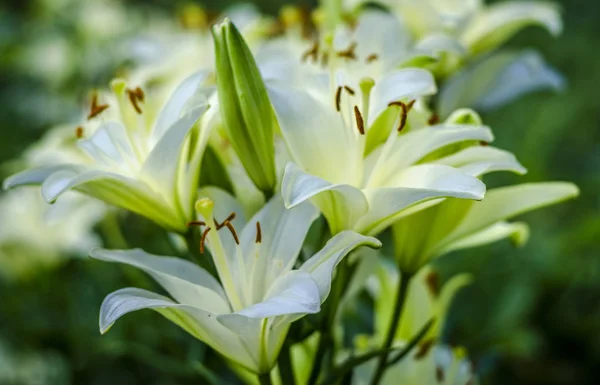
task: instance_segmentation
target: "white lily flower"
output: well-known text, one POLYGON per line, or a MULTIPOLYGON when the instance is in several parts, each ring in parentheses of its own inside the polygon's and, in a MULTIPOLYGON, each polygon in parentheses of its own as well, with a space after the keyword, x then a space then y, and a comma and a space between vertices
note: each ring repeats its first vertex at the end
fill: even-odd
POLYGON ((299 251, 310 226, 317 216, 316 210, 308 204, 287 211, 280 198, 274 198, 246 224, 241 216, 242 210, 231 196, 217 189, 208 189, 204 192, 215 199, 216 204, 209 198, 202 198, 197 205, 205 224, 203 239, 210 251, 222 285, 206 271, 188 261, 175 258, 152 256, 140 250, 119 251, 99 250, 92 252, 92 256, 102 260, 125 263, 145 270, 167 290, 174 300, 140 289, 128 288, 111 293, 103 302, 100 318, 101 331, 105 332, 121 316, 132 311, 148 308, 154 309, 209 345, 229 359, 256 373, 265 373, 272 369, 291 323, 306 314, 319 312, 321 304, 329 294, 333 270, 343 257, 358 246, 380 247, 380 241, 351 232, 343 232, 334 237, 318 252, 298 268, 294 269, 299 251), (235 227, 243 229, 238 237, 235 227), (230 213, 236 213, 235 220, 230 213))
MULTIPOLYGON (((431 260, 451 251, 483 245, 510 237, 516 245, 522 245, 528 240, 529 227, 523 222, 509 223, 507 220, 529 211, 564 201, 578 196, 580 190, 573 183, 563 182, 542 182, 516 185, 492 189, 487 192, 486 197, 482 202, 449 199, 437 205, 423 210, 409 217, 401 219, 392 226, 396 258, 403 271, 414 272, 431 260), (426 232, 415 232, 414 228, 427 228, 426 232)), ((436 163, 453 166, 471 175, 479 177, 486 173, 496 171, 512 171, 523 175, 526 171, 516 160, 512 154, 492 147, 470 147, 435 161, 436 163)))
POLYGON ((109 203, 132 211, 149 218, 170 230, 186 232, 186 223, 192 219, 201 157, 208 137, 208 130, 198 130, 196 123, 208 108, 202 84, 206 74, 199 73, 188 78, 181 84, 155 119, 151 108, 144 114, 146 97, 141 89, 129 89, 123 81, 113 81, 113 88, 117 102, 113 104, 99 105, 93 103, 92 112, 105 109, 119 112, 119 120, 104 123, 89 137, 78 142, 79 147, 89 158, 88 162, 54 165, 27 170, 4 181, 4 188, 27 184, 41 184, 43 197, 49 202, 53 202, 66 191, 74 189, 109 203))
POLYGON ((0 274, 7 279, 17 279, 29 277, 48 269, 52 268, 64 261, 70 256, 85 256, 91 248, 101 246, 100 238, 93 232, 94 226, 105 216, 106 208, 103 203, 74 192, 69 192, 56 205, 48 205, 34 188, 25 188, 17 191, 9 191, 0 195, 0 228, 0 274))

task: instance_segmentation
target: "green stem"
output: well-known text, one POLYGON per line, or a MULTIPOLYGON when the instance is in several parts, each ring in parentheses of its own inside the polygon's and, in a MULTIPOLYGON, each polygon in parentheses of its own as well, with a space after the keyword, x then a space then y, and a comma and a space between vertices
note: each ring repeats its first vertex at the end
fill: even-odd
POLYGON ((268 373, 263 373, 258 375, 259 384, 262 385, 272 385, 271 377, 270 376, 270 372, 266 372, 268 373))
POLYGON ((107 247, 113 249, 127 249, 128 245, 126 240, 121 230, 118 218, 118 214, 114 209, 109 209, 104 219, 100 223, 100 229, 104 237, 107 247))
POLYGON ((278 365, 281 382, 281 384, 286 385, 295 385, 295 379, 294 375, 293 364, 291 360, 290 352, 291 346, 285 343, 281 350, 278 360, 278 365))
MULTIPOLYGON (((403 310, 406 301, 409 284, 412 278, 412 274, 401 274, 400 281, 397 286, 396 301, 385 340, 382 346, 382 350, 387 350, 392 346, 403 310)), ((386 368, 389 351, 380 356, 377 365, 373 379, 372 377, 371 385, 377 385, 380 381, 386 368)))

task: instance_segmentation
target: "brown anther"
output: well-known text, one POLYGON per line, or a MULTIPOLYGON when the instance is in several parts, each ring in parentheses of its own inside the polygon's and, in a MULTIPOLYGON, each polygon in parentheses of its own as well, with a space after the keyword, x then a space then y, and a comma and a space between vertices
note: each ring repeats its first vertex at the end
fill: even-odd
POLYGON ((313 62, 313 63, 317 63, 318 59, 319 49, 319 42, 317 39, 313 44, 302 56, 302 62, 306 62, 309 58, 312 58, 313 62))
POLYGON ((358 108, 357 106, 354 106, 354 112, 357 124, 357 127, 360 134, 363 135, 365 134, 364 123, 364 121, 359 109, 358 108))
POLYGON ((355 90, 350 87, 346 85, 345 87, 344 85, 344 88, 349 94, 353 96, 355 95, 355 90))
POLYGON ((401 107, 404 103, 400 101, 393 101, 389 103, 388 102, 388 107, 395 106, 401 107))
POLYGON ((224 223, 224 224, 230 231, 236 243, 237 244, 239 245, 240 244, 238 236, 235 230, 235 229, 230 221, 226 220, 224 223))
POLYGON ((416 102, 416 99, 414 99, 410 101, 407 105, 407 110, 410 111, 413 107, 416 102))
POLYGON ((352 42, 348 48, 344 50, 340 51, 337 52, 337 56, 343 58, 351 60, 355 60, 357 59, 355 51, 357 44, 356 42, 352 42))
POLYGON ((440 293, 440 278, 438 273, 434 271, 432 271, 427 274, 425 278, 425 282, 430 293, 433 297, 438 297, 440 293))
POLYGON ((436 125, 440 120, 439 115, 438 115, 435 113, 433 113, 429 119, 427 123, 429 124, 427 125, 436 125))
POLYGON ((262 233, 261 226, 259 221, 257 221, 256 224, 256 243, 261 243, 262 241, 262 233))
POLYGON ((204 248, 207 235, 211 229, 210 227, 207 227, 203 232, 201 236, 200 243, 200 253, 203 254, 204 254, 204 248))
POLYGON ((90 106, 90 111, 87 117, 87 120, 91 120, 93 118, 97 116, 107 109, 110 106, 108 104, 104 104, 98 105, 98 97, 96 93, 94 93, 92 97, 91 103, 90 106))
POLYGON ((480 145, 485 147, 490 145, 489 144, 489 143, 484 141, 480 141, 479 143, 480 145))
POLYGON ((321 65, 322 67, 326 67, 328 65, 329 61, 329 53, 327 52, 323 52, 321 56, 321 65))
POLYGON ((77 128, 76 126, 75 132, 76 138, 79 139, 83 138, 84 134, 84 128, 82 126, 78 126, 77 128))
POLYGON ((377 54, 373 53, 368 56, 367 57, 365 60, 366 63, 369 64, 379 59, 379 56, 377 54))
POLYGON ((408 110, 407 105, 401 102, 400 106, 402 111, 401 110, 400 122, 397 131, 400 132, 402 131, 406 124, 408 115, 408 110))
POLYGON ((335 98, 335 102, 336 110, 339 112, 341 109, 341 97, 342 87, 338 87, 336 91, 335 98))
POLYGON ((437 368, 436 366, 436 378, 438 382, 439 383, 443 383, 445 377, 444 372, 442 368, 438 366, 437 368))
POLYGON ((206 223, 202 221, 194 220, 193 221, 189 221, 186 226, 189 227, 199 226, 203 226, 207 224, 206 223))
POLYGON ((214 217, 213 219, 215 223, 217 230, 219 230, 223 227, 226 226, 226 223, 231 221, 235 219, 236 218, 236 214, 235 212, 231 212, 228 217, 220 223, 214 217))
POLYGON ((136 87, 135 89, 126 89, 129 99, 132 105, 138 114, 142 114, 142 110, 138 102, 144 102, 145 97, 144 93, 140 87, 136 87))
POLYGON ((425 341, 419 346, 419 349, 415 355, 414 358, 415 360, 419 360, 423 358, 427 355, 434 343, 434 339, 429 339, 425 341))

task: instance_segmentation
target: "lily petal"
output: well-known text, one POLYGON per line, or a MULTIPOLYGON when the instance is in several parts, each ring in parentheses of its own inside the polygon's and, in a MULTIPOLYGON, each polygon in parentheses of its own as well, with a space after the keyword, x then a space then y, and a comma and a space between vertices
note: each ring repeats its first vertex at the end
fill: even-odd
POLYGON ((381 242, 373 237, 367 237, 352 231, 344 231, 339 233, 329 240, 323 248, 304 263, 298 270, 309 273, 319 286, 321 304, 325 301, 329 294, 330 290, 333 271, 339 262, 353 250, 361 246, 367 246, 373 248, 381 248, 381 242))
POLYGON ((531 25, 540 25, 544 27, 553 35, 559 35, 562 30, 562 21, 556 5, 550 2, 532 1, 511 1, 488 6, 477 13, 475 17, 467 26, 460 38, 461 42, 470 48, 471 53, 475 54, 492 49, 503 43, 524 27, 531 25))
POLYGON ((58 171, 66 169, 78 169, 78 167, 69 165, 53 165, 55 166, 41 167, 31 169, 20 172, 7 178, 3 182, 3 189, 10 189, 18 186, 29 185, 36 185, 41 184, 51 175, 58 171))
POLYGON ((103 261, 123 263, 141 269, 153 277, 172 296, 180 303, 190 305, 215 313, 221 313, 231 311, 226 299, 227 298, 219 282, 211 275, 203 269, 195 264, 179 258, 159 256, 149 254, 140 249, 124 250, 116 250, 96 249, 91 252, 89 256, 103 261))
POLYGON ((490 191, 482 202, 474 202, 470 210, 459 225, 449 234, 444 238, 439 247, 443 247, 468 235, 475 233, 490 226, 496 222, 508 219, 529 211, 563 201, 578 196, 579 190, 574 184, 566 182, 545 182, 543 183, 530 183, 494 189, 490 191))
POLYGON ((518 161, 514 155, 510 152, 489 146, 472 146, 453 154, 435 161, 436 164, 442 164, 457 168, 467 174, 477 177, 491 172, 500 171, 510 171, 522 175, 528 171, 518 161))
POLYGON ((287 165, 284 175, 281 188, 283 197, 286 207, 291 208, 309 199, 317 206, 329 222, 330 228, 333 234, 344 229, 350 229, 356 221, 368 211, 369 207, 368 203, 362 191, 350 185, 344 184, 333 184, 321 178, 305 173, 297 166, 292 163, 287 165))
MULTIPOLYGON (((410 167, 400 172, 389 184, 394 187, 375 188, 364 190, 370 204, 370 210, 358 223, 356 227, 359 232, 366 234, 376 234, 401 217, 414 213, 417 207, 411 207, 417 204, 439 198, 452 197, 456 198, 482 200, 485 193, 485 185, 478 179, 451 167, 440 165, 425 164, 410 167)), ((424 205, 417 208, 429 207, 424 205)))

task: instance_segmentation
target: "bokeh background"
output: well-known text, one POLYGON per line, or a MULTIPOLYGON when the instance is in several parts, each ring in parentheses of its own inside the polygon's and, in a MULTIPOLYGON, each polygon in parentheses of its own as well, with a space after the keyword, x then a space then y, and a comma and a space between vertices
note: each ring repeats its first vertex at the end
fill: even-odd
MULTIPOLYGON (((492 186, 526 181, 569 180, 578 184, 583 194, 576 200, 524 216, 533 231, 528 245, 517 250, 507 242, 451 254, 436 262, 445 277, 463 271, 474 273, 475 283, 457 295, 446 330, 445 340, 468 348, 485 384, 597 384, 600 380, 600 72, 600 3, 596 0, 558 0, 564 9, 565 32, 556 40, 540 29, 526 29, 509 42, 507 48, 535 47, 568 81, 564 92, 537 92, 483 115, 484 121, 495 130, 497 146, 513 151, 530 172, 526 176, 498 175, 485 181, 492 186)), ((84 259, 65 259, 64 263, 42 272, 32 272, 17 280, 0 277, 0 385, 66 384, 205 384, 206 367, 197 363, 203 356, 211 370, 219 370, 209 351, 170 323, 150 311, 125 317, 107 336, 99 336, 97 322, 99 306, 105 294, 126 285, 151 286, 151 282, 133 270, 84 259)), ((4 179, 13 168, 13 160, 50 127, 74 118, 89 88, 106 86, 123 54, 114 42, 164 18, 175 18, 186 3, 172 0, 107 1, 93 0, 4 0, 0 5, 0 164, 0 178, 4 179)), ((156 228, 139 218, 127 215, 125 231, 131 247, 152 242, 151 251, 161 252, 161 241, 154 236, 156 228)), ((252 3, 272 15, 288 0, 256 0, 252 3)), ((197 3, 215 13, 236 1, 208 0, 197 3)), ((16 221, 3 211, 2 224, 16 221)), ((30 237, 42 237, 32 229, 30 237)))

